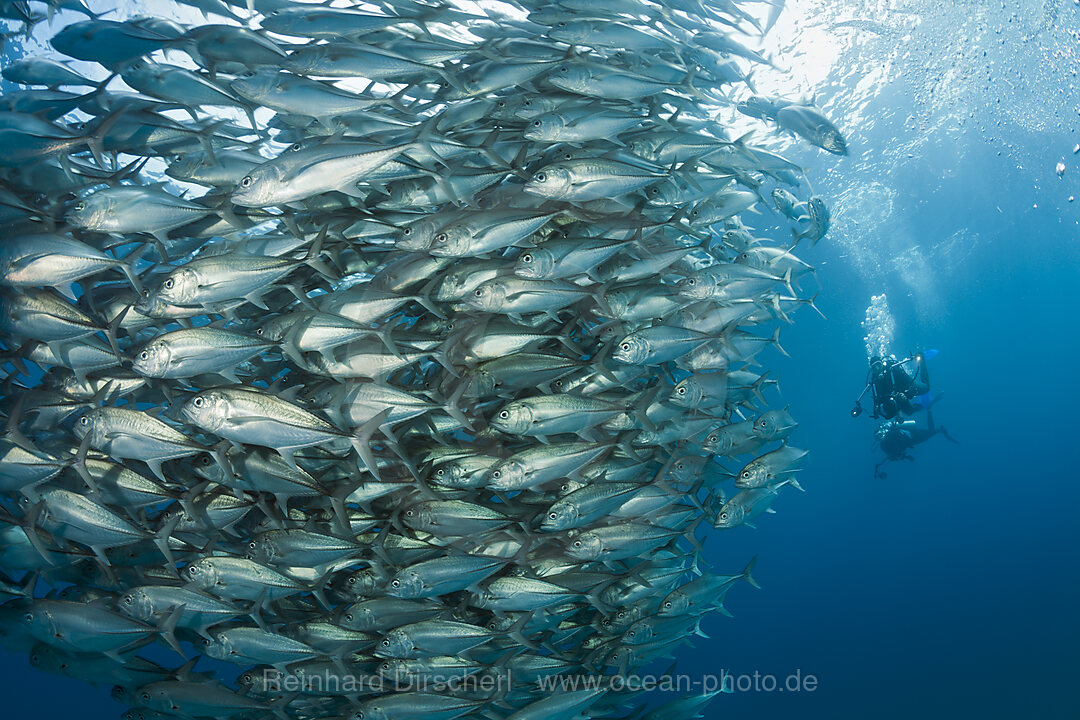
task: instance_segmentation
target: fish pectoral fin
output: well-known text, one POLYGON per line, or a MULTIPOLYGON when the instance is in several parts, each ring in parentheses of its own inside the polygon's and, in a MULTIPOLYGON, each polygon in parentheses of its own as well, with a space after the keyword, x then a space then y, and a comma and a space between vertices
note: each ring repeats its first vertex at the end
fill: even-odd
MULTIPOLYGON (((234 415, 236 416, 229 416, 228 421, 233 424, 239 424, 247 422, 264 422, 273 420, 267 416, 234 415)), ((285 425, 289 423, 281 423, 285 425)))

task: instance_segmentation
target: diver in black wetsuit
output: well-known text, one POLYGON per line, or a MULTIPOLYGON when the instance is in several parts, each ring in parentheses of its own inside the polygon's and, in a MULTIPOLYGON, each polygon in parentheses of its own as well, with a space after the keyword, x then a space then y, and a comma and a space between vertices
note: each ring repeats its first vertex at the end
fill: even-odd
POLYGON ((950 442, 957 443, 944 426, 935 427, 931 409, 927 406, 927 428, 919 428, 914 420, 899 421, 891 419, 880 426, 875 434, 878 442, 887 456, 875 466, 874 474, 875 478, 885 478, 887 474, 880 470, 881 466, 890 461, 906 460, 911 461, 915 459, 907 452, 940 432, 950 442))
POLYGON ((916 354, 903 360, 878 356, 871 359, 866 384, 851 412, 852 417, 858 417, 862 412, 861 399, 870 391, 873 403, 872 418, 894 419, 898 414, 911 415, 921 409, 928 408, 932 401, 926 396, 929 391, 929 379, 926 361, 922 354, 916 354))

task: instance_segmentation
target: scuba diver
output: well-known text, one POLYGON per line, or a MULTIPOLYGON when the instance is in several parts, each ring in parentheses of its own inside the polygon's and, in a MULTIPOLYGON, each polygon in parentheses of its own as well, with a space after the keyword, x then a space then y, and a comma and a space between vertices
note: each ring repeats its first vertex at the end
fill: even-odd
POLYGON ((894 419, 898 414, 911 415, 922 409, 927 409, 938 397, 931 399, 929 395, 929 378, 926 360, 937 353, 931 350, 926 353, 917 353, 900 361, 892 357, 878 356, 871 358, 865 387, 851 410, 851 417, 858 417, 863 411, 861 401, 867 392, 871 392, 873 418, 894 419))
POLYGON ((881 466, 890 461, 906 460, 911 461, 915 459, 907 452, 917 445, 922 443, 940 432, 951 443, 959 443, 948 432, 944 426, 936 427, 934 423, 931 409, 927 406, 927 428, 919 428, 914 420, 901 421, 897 420, 888 420, 880 425, 876 432, 876 440, 887 456, 875 466, 874 473, 875 478, 884 478, 888 476, 881 470, 881 466))

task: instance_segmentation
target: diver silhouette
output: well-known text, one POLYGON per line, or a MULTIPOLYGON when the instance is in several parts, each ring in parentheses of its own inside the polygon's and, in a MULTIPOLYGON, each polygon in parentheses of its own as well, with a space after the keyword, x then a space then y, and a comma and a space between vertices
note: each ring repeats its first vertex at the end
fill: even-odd
POLYGON ((871 358, 865 386, 851 410, 852 417, 858 417, 863 411, 861 401, 869 391, 872 401, 872 418, 892 419, 900 415, 912 415, 920 410, 929 408, 940 396, 933 398, 929 397, 930 384, 926 356, 937 352, 929 350, 927 354, 916 353, 900 361, 892 357, 875 356, 871 358))
POLYGON ((914 459, 908 451, 939 433, 950 442, 959 444, 948 432, 944 426, 935 426, 931 407, 926 407, 927 428, 919 428, 915 420, 889 420, 879 426, 876 432, 876 440, 887 456, 874 467, 874 478, 886 478, 887 474, 880 469, 886 462, 904 460, 913 461, 914 459))

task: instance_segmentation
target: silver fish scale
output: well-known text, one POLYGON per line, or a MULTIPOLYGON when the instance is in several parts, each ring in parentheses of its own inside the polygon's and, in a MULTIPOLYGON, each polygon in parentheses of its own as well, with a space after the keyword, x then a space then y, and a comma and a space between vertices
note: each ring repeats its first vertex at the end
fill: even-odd
MULTIPOLYGON (((766 371, 753 362, 804 299, 811 266, 793 254, 792 237, 819 241, 830 229, 824 200, 795 194, 799 167, 725 127, 718 101, 835 154, 847 151, 840 131, 812 106, 754 95, 745 79, 769 60, 740 42, 761 29, 739 2, 511 0, 480 15, 453 5, 396 0, 363 11, 278 0, 169 0, 179 16, 208 12, 208 21, 190 26, 159 18, 80 20, 55 33, 51 46, 79 67, 28 57, 3 69, 4 79, 27 87, 6 94, 0 121, 0 232, 0 301, 7 427, 0 451, 0 645, 32 653, 34 666, 115 688, 130 717, 544 718, 625 717, 636 697, 617 687, 552 692, 537 681, 631 672, 678 649, 749 575, 700 573, 701 535, 755 521, 790 486, 805 452, 787 445, 798 424, 784 409, 768 409, 766 371), (739 218, 774 197, 792 229, 758 238, 739 218), (162 667, 146 659, 148 642, 178 652, 162 667), (228 684, 204 674, 215 663, 231 664, 228 684), (56 86, 97 87, 89 96, 62 92, 56 86), (429 684, 442 675, 456 678, 450 690, 429 684)), ((678 698, 649 717, 697 717, 707 699, 678 698)), ((50 0, 49 6, 79 10, 80 0, 50 0)))

